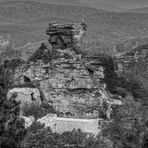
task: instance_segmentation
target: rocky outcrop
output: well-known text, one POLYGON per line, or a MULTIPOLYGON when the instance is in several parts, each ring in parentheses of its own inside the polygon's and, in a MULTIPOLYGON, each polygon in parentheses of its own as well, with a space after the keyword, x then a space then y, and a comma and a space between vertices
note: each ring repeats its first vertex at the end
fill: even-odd
POLYGON ((45 97, 47 101, 49 101, 56 111, 64 113, 69 112, 74 116, 83 116, 85 112, 91 108, 97 108, 101 104, 103 100, 109 100, 110 102, 110 97, 107 97, 107 93, 105 85, 102 80, 104 79, 104 71, 105 67, 102 66, 98 57, 94 58, 82 57, 82 55, 77 55, 73 49, 59 50, 54 50, 51 62, 46 64, 41 61, 41 60, 35 63, 30 63, 22 66, 17 69, 15 74, 14 79, 18 80, 17 83, 24 83, 22 79, 18 79, 23 75, 33 82, 38 81, 40 84, 40 88, 45 97))

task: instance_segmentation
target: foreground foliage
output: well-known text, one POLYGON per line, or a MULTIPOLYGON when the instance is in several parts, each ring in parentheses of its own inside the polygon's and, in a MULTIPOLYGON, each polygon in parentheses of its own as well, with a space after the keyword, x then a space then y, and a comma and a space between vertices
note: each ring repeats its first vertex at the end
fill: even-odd
POLYGON ((30 116, 34 116, 36 120, 45 116, 48 114, 55 114, 56 113, 53 107, 50 105, 46 103, 46 104, 42 102, 41 105, 38 103, 33 103, 29 105, 27 104, 24 105, 23 110, 24 116, 28 116, 26 117, 30 116))
POLYGON ((51 52, 43 42, 38 50, 37 50, 29 57, 28 62, 38 62, 36 61, 41 60, 46 63, 50 62, 52 58, 52 56, 51 52))
POLYGON ((1 80, 0 87, 0 147, 3 148, 18 148, 20 147, 20 143, 23 138, 25 134, 24 124, 24 120, 23 120, 18 117, 19 115, 19 102, 16 102, 14 96, 8 101, 6 96, 7 92, 7 90, 10 86, 10 79, 9 75, 5 73, 5 70, 3 66, 2 66, 0 70, 0 76, 1 80))
POLYGON ((109 147, 108 146, 108 141, 103 138, 98 136, 98 137, 95 138, 95 137, 86 133, 84 133, 80 130, 75 130, 75 129, 71 132, 65 132, 61 134, 55 133, 52 132, 50 128, 44 128, 44 126, 37 122, 34 122, 31 126, 31 127, 27 129, 27 133, 21 145, 22 148, 29 148, 33 147, 37 148, 44 147, 46 148, 51 147, 63 148, 67 147, 80 148, 111 148, 109 147))
POLYGON ((144 146, 144 145, 148 144, 145 139, 148 132, 147 133, 148 126, 146 125, 147 121, 148 113, 145 111, 148 111, 144 108, 143 107, 141 103, 134 101, 134 99, 129 96, 123 100, 122 101, 124 104, 116 110, 116 115, 115 115, 113 120, 108 126, 104 128, 103 132, 104 136, 108 136, 108 137, 113 143, 115 147, 120 148, 148 148, 144 146))

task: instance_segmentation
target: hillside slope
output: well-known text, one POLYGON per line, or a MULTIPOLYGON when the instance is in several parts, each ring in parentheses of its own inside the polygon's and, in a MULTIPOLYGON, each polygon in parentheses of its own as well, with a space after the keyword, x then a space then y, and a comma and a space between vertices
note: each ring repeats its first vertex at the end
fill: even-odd
POLYGON ((138 13, 148 13, 148 7, 142 7, 144 8, 131 9, 130 9, 125 12, 138 13))
MULTIPOLYGON (((37 0, 25 0, 26 1, 42 2, 45 3, 49 4, 66 5, 73 5, 78 6, 76 5, 82 6, 86 6, 98 9, 98 10, 101 9, 111 11, 121 11, 129 9, 134 9, 138 8, 147 7, 148 5, 148 1, 144 0, 130 0, 126 1, 120 0, 90 0, 92 1, 88 0, 41 0, 43 1, 37 0)), ((0 2, 10 2, 15 1, 17 0, 0 0, 0 2)), ((20 0, 20 1, 24 1, 24 0, 20 0)))
POLYGON ((90 7, 98 9, 98 10, 101 9, 109 11, 121 11, 126 9, 120 7, 108 2, 106 2, 103 0, 98 0, 100 1, 96 0, 90 0, 92 1, 88 0, 78 0, 84 5, 86 5, 90 7))
MULTIPOLYGON (((65 5, 82 5, 82 3, 78 0, 41 0, 43 1, 38 0, 24 0, 26 1, 31 2, 32 1, 37 2, 41 2, 51 4, 53 4, 62 5, 60 4, 65 5)), ((7 2, 14 2, 18 0, 0 0, 0 3, 7 2)), ((23 0, 19 0, 20 2, 25 1, 23 0)))
POLYGON ((96 52, 100 52, 100 50, 105 51, 109 50, 110 46, 113 42, 115 43, 124 41, 129 40, 140 37, 146 37, 148 34, 148 14, 126 13, 120 13, 104 11, 82 6, 71 6, 63 5, 49 4, 37 2, 29 1, 16 1, 14 2, 5 2, 1 3, 0 8, 0 19, 1 17, 0 26, 0 34, 4 34, 6 33, 11 35, 15 45, 25 45, 28 41, 33 42, 43 40, 47 40, 47 37, 45 33, 46 28, 49 22, 56 20, 63 23, 68 22, 80 22, 82 14, 85 14, 86 23, 88 26, 88 31, 86 35, 84 49, 89 50, 96 52))

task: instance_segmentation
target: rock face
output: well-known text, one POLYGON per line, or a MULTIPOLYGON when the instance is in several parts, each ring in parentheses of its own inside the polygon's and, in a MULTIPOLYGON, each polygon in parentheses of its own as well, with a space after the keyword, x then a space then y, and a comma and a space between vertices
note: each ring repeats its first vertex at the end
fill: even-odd
MULTIPOLYGON (((104 99, 108 100, 110 98, 107 97, 104 83, 102 83, 104 76, 104 68, 101 64, 98 58, 85 58, 80 55, 77 55, 73 49, 59 50, 54 50, 53 56, 51 62, 46 64, 39 60, 37 63, 31 63, 28 65, 23 65, 16 70, 15 79, 19 78, 23 75, 32 81, 36 81, 40 82, 40 87, 47 101, 52 102, 52 106, 54 107, 56 111, 64 113, 69 112, 74 116, 85 116, 84 113, 91 108, 99 106, 104 99)), ((16 83, 23 83, 21 78, 17 80, 21 81, 16 83)))
POLYGON ((49 40, 47 41, 52 44, 53 48, 59 48, 64 49, 72 47, 80 47, 82 43, 82 40, 84 37, 86 29, 86 25, 83 21, 83 23, 76 23, 64 24, 60 24, 57 22, 52 22, 54 23, 50 23, 49 26, 46 31, 47 35, 49 35, 49 40))

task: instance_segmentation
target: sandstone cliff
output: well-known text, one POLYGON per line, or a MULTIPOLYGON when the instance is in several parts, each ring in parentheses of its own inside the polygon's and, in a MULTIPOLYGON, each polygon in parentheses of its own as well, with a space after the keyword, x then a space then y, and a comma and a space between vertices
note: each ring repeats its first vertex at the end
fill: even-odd
MULTIPOLYGON (((101 105, 104 100, 109 102, 112 101, 109 94, 106 90, 106 85, 103 81, 104 77, 105 77, 104 73, 105 67, 103 67, 99 58, 94 58, 82 57, 82 55, 78 55, 72 48, 70 49, 62 50, 58 49, 53 52, 52 58, 50 62, 45 64, 41 59, 36 62, 30 62, 20 66, 16 70, 14 77, 15 80, 18 80, 14 83, 21 84, 25 83, 26 78, 32 82, 40 84, 37 87, 43 97, 42 99, 46 99, 54 108, 57 112, 65 113, 69 112, 73 116, 81 117, 82 116, 86 116, 86 112, 89 110, 95 110, 101 105)), ((98 117, 96 114, 96 118, 98 117)))

